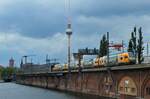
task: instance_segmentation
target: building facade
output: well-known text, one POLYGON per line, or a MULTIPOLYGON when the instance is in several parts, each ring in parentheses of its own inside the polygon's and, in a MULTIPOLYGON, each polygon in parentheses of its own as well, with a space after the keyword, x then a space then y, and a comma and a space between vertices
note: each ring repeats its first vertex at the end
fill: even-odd
POLYGON ((11 56, 11 59, 9 61, 9 67, 14 67, 15 60, 14 62, 14 60, 11 56))

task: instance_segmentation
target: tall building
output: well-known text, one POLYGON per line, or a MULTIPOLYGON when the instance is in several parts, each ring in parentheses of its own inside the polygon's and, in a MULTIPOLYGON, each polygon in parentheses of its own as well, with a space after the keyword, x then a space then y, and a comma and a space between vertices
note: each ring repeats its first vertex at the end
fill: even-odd
POLYGON ((14 67, 14 62, 15 62, 13 58, 11 56, 11 59, 9 61, 9 67, 14 67))

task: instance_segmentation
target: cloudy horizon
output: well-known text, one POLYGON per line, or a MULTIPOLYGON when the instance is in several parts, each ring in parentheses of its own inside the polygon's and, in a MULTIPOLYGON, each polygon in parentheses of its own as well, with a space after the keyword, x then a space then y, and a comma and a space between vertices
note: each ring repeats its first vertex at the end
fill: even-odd
MULTIPOLYGON (((32 0, 0 0, 0 46, 1 44, 0 51, 0 64, 7 66, 8 65, 8 61, 12 56, 16 61, 16 65, 19 65, 20 60, 23 55, 35 54, 37 56, 32 58, 35 63, 45 63, 45 55, 48 54, 50 55, 50 58, 57 58, 62 62, 66 62, 67 56, 67 37, 65 33, 67 21, 66 16, 67 15, 65 7, 65 0, 32 0)), ((70 12, 73 31, 72 40, 72 52, 76 52, 80 48, 86 48, 84 47, 94 48, 94 47, 98 48, 99 41, 103 34, 110 31, 110 36, 112 41, 120 42, 123 40, 127 42, 130 38, 130 34, 132 31, 134 26, 138 27, 136 28, 142 27, 144 39, 145 42, 149 42, 150 36, 149 37, 150 30, 149 25, 150 27, 150 1, 146 0, 120 0, 116 2, 108 0, 71 0, 71 10, 70 12)))

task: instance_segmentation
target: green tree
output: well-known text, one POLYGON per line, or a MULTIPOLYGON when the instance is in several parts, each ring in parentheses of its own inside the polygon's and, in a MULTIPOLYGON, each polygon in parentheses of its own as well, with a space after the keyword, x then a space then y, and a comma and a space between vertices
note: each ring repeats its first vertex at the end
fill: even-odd
POLYGON ((129 42, 128 48, 128 52, 130 52, 134 53, 135 57, 138 61, 139 64, 142 64, 140 63, 144 60, 143 55, 143 49, 144 51, 143 43, 143 39, 142 30, 141 26, 138 30, 138 40, 137 37, 137 30, 135 26, 134 29, 132 33, 131 34, 131 38, 129 42))
POLYGON ((137 32, 136 30, 137 30, 135 26, 133 32, 131 32, 131 39, 129 41, 128 48, 128 52, 131 52, 135 55, 135 59, 137 55, 137 36, 136 38, 137 34, 136 36, 137 32))
POLYGON ((4 68, 0 67, 0 81, 2 79, 2 75, 3 69, 4 68))
POLYGON ((131 38, 129 41, 128 48, 128 52, 132 52, 133 54, 133 44, 131 38))
POLYGON ((5 67, 7 68, 3 68, 2 73, 2 77, 3 79, 12 77, 14 73, 15 75, 16 71, 16 68, 10 67, 5 67))
POLYGON ((140 27, 138 31, 139 33, 138 43, 137 48, 137 53, 138 63, 141 64, 141 63, 144 59, 143 54, 144 47, 143 46, 143 37, 142 28, 140 27))
POLYGON ((103 35, 102 39, 100 41, 99 53, 99 57, 101 57, 107 55, 107 42, 106 35, 103 35))

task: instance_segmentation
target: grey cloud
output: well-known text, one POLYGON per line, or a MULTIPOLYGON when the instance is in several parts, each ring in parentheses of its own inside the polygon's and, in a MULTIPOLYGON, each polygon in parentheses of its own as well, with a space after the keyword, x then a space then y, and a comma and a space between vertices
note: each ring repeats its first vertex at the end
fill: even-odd
MULTIPOLYGON (((67 14, 65 10, 65 0, 57 0, 53 1, 47 0, 32 0, 34 1, 28 0, 13 0, 13 2, 10 1, 12 0, 5 0, 10 3, 6 6, 2 6, 4 11, 0 11, 0 32, 10 32, 12 31, 21 33, 26 36, 37 37, 43 37, 50 36, 57 32, 65 32, 66 24, 66 17, 65 15, 67 14)), ((71 0, 71 12, 73 24, 74 31, 77 33, 83 34, 89 34, 99 32, 112 31, 117 26, 112 26, 114 22, 115 23, 112 17, 115 16, 124 17, 133 16, 135 17, 145 15, 149 15, 149 9, 150 9, 149 5, 150 1, 146 0, 135 0, 137 1, 131 0, 120 0, 116 2, 108 0, 71 0), (92 21, 91 17, 97 18, 98 20, 92 21), (88 20, 84 19, 80 19, 83 17, 87 17, 88 20)), ((120 31, 121 33, 121 30, 117 30, 120 31)), ((131 23, 134 24, 136 23, 131 23)))
POLYGON ((80 1, 73 1, 73 9, 77 14, 77 16, 79 12, 80 13, 84 15, 91 16, 98 16, 105 17, 117 15, 123 16, 126 15, 134 15, 145 14, 149 14, 149 12, 150 6, 149 8, 150 1, 148 0, 119 0, 115 1, 105 0, 81 0, 83 1, 78 2, 80 1))
POLYGON ((63 7, 61 7, 58 4, 57 6, 53 5, 55 3, 47 2, 51 5, 48 7, 45 7, 49 5, 44 3, 43 3, 44 1, 46 2, 48 0, 44 0, 41 4, 39 0, 39 3, 38 0, 36 1, 23 1, 25 0, 20 1, 16 0, 16 3, 14 3, 5 9, 5 12, 0 15, 0 21, 1 19, 0 27, 0 31, 3 32, 8 32, 11 30, 24 34, 25 36, 40 37, 44 37, 48 35, 50 35, 56 32, 63 31, 65 26, 64 23, 65 23, 63 11, 65 9, 61 9, 63 7), (59 6, 60 8, 58 10, 59 6))
MULTIPOLYGON (((66 41, 60 43, 61 40, 57 39, 55 42, 54 36, 59 32, 65 37, 66 21, 66 16, 67 12, 65 10, 65 0, 0 0, 0 34, 2 37, 2 33, 6 33, 7 35, 11 35, 11 33, 17 33, 22 37, 16 42, 22 41, 19 46, 11 43, 9 44, 12 45, 7 47, 7 50, 3 49, 2 51, 5 60, 1 60, 6 64, 6 59, 9 59, 9 55, 15 56, 17 57, 23 54, 18 53, 17 49, 24 51, 27 45, 23 46, 27 42, 25 41, 35 42, 33 45, 35 46, 36 40, 40 40, 42 39, 43 43, 42 49, 40 46, 36 46, 35 53, 42 55, 49 53, 52 58, 56 56, 66 60, 67 52, 66 41), (64 45, 61 50, 62 51, 53 52, 57 47, 50 46, 55 43, 55 45, 59 44, 64 45), (12 52, 16 54, 10 54, 13 53, 8 51, 9 47, 15 48, 12 52), (43 40, 48 37, 54 40, 53 41, 43 40), (42 52, 38 50, 44 49, 43 48, 47 49, 42 52), (24 41, 22 39, 24 38, 31 38, 24 41), (44 45, 45 42, 48 45, 44 45)), ((130 37, 130 33, 135 25, 138 27, 143 26, 144 40, 147 41, 150 39, 149 36, 150 28, 149 30, 150 22, 150 6, 149 8, 150 0, 119 0, 115 1, 109 0, 71 0, 71 15, 73 28, 72 43, 72 49, 74 53, 79 48, 91 47, 89 48, 97 47, 98 49, 99 40, 104 33, 110 32, 111 39, 118 42, 125 39, 126 43, 130 37)), ((25 54, 32 53, 33 49, 28 49, 25 54)), ((1 44, 5 47, 5 45, 2 40, 1 44)), ((8 39, 10 38, 5 37, 8 39)))

